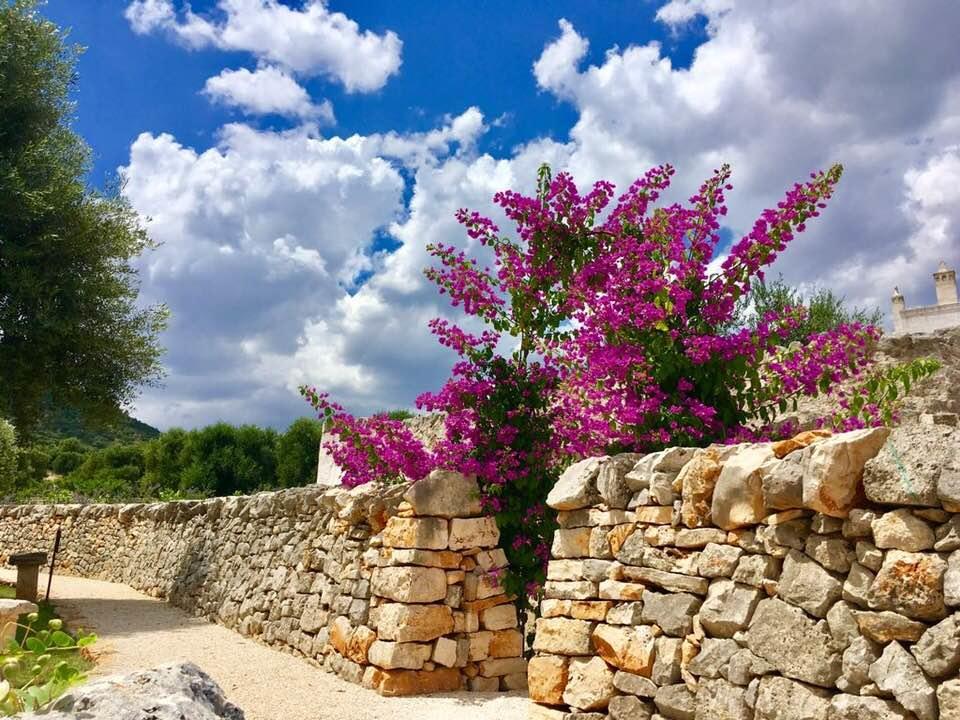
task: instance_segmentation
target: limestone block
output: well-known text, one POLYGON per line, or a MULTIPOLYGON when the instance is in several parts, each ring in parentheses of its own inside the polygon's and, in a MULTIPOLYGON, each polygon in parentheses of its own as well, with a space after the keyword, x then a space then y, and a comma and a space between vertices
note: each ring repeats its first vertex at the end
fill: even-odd
POLYGON ((513 675, 526 672, 527 668, 527 661, 521 657, 509 657, 507 658, 493 658, 480 662, 479 667, 480 674, 485 677, 500 677, 508 675, 513 675))
POLYGON ((451 550, 494 547, 499 543, 499 530, 493 517, 481 517, 479 518, 454 518, 450 522, 449 546, 451 550))
POLYGON ((709 586, 709 581, 703 578, 690 576, 642 567, 641 568, 627 566, 621 569, 621 577, 627 581, 656 585, 671 592, 688 592, 700 595, 705 595, 709 586))
POLYGON ((881 690, 891 693, 904 708, 914 713, 919 720, 938 720, 938 710, 935 685, 925 676, 914 657, 896 641, 887 645, 878 661, 871 665, 869 675, 881 690))
POLYGON ((944 576, 944 590, 945 604, 952 608, 960 605, 960 549, 951 553, 948 558, 947 569, 944 576))
POLYGON ((753 615, 750 626, 746 633, 746 642, 749 649, 769 662, 787 677, 824 687, 832 687, 841 672, 841 656, 831 648, 830 635, 825 622, 815 623, 800 609, 775 598, 769 598, 760 601, 753 615))
POLYGON ((377 634, 381 640, 392 640, 400 642, 427 642, 453 632, 453 614, 450 607, 443 605, 410 605, 395 603, 388 603, 379 608, 377 627, 377 634))
POLYGON ((551 705, 559 705, 563 703, 563 692, 566 686, 568 659, 564 657, 552 655, 538 655, 530 659, 527 669, 529 696, 533 702, 551 705))
POLYGON ((657 684, 647 677, 621 670, 615 673, 614 680, 614 687, 621 692, 645 698, 653 698, 657 689, 657 684))
POLYGON ((846 579, 843 585, 842 593, 842 597, 845 601, 853 603, 862 607, 868 607, 868 601, 869 591, 875 579, 875 574, 863 566, 858 563, 853 563, 846 579))
POLYGON ((807 555, 829 571, 841 573, 848 573, 855 557, 855 552, 849 541, 844 539, 817 534, 812 534, 807 538, 804 551, 807 555))
POLYGON ((829 720, 831 693, 826 690, 777 676, 767 676, 760 679, 755 708, 755 720, 829 720))
POLYGON ((597 597, 598 591, 598 587, 596 583, 591 582, 584 580, 563 582, 559 581, 548 580, 544 585, 544 594, 547 599, 555 599, 585 600, 597 597))
POLYGON ((568 668, 568 679, 563 695, 563 701, 575 709, 587 711, 607 709, 609 702, 616 694, 613 682, 614 673, 600 657, 587 658, 571 658, 568 668))
POLYGON ((845 682, 847 689, 859 691, 859 689, 870 682, 869 671, 870 666, 879 659, 881 649, 879 644, 865 637, 860 637, 855 640, 844 650, 842 658, 842 678, 845 682))
POLYGON ((859 611, 854 613, 860 632, 869 639, 882 644, 897 640, 908 642, 917 642, 927 628, 924 624, 891 611, 875 612, 859 611))
POLYGON ((712 543, 717 544, 723 544, 727 542, 727 532, 715 528, 699 528, 695 529, 687 529, 679 530, 671 541, 662 544, 670 544, 674 545, 678 548, 690 549, 703 548, 712 543))
POLYGON ((471 632, 467 637, 467 658, 469 662, 475 662, 485 660, 489 655, 490 645, 493 637, 493 633, 489 631, 471 632))
POLYGON ((389 518, 383 532, 383 543, 386 547, 442 550, 448 547, 448 521, 440 518, 405 518, 394 516, 389 518))
POLYGON ((599 597, 602 599, 636 601, 642 599, 646 586, 639 583, 630 583, 613 580, 605 580, 599 584, 599 597))
POLYGON ((547 568, 547 580, 558 581, 576 581, 583 579, 583 560, 571 560, 555 559, 549 561, 547 568))
POLYGON ((566 529, 561 528, 555 531, 552 546, 551 557, 556 558, 581 558, 590 556, 590 540, 592 527, 577 527, 566 529))
POLYGON ((761 588, 766 581, 779 579, 781 569, 781 560, 765 555, 746 555, 741 558, 733 575, 732 579, 737 582, 761 588))
POLYGON ((748 446, 735 453, 724 462, 714 490, 711 507, 711 518, 713 523, 722 529, 729 530, 758 523, 765 517, 766 513, 763 497, 760 467, 766 459, 772 456, 772 452, 768 446, 748 446))
POLYGON ((838 694, 831 699, 829 720, 913 720, 913 716, 904 710, 894 702, 876 697, 864 697, 848 694, 838 694))
POLYGON ((858 541, 855 546, 856 562, 874 572, 879 571, 883 561, 884 553, 871 543, 863 541, 858 541))
POLYGON ((439 568, 415 566, 392 566, 377 569, 373 574, 371 586, 375 595, 399 602, 412 603, 426 603, 444 600, 447 592, 447 580, 445 571, 439 568))
POLYGON ((611 665, 621 670, 647 677, 651 674, 655 648, 655 633, 650 626, 639 626, 635 628, 599 624, 593 629, 592 641, 598 655, 611 665))
POLYGON ((937 480, 941 476, 944 466, 949 466, 951 448, 955 454, 960 451, 947 440, 950 434, 911 423, 895 427, 877 455, 866 463, 863 476, 864 489, 868 499, 877 503, 892 505, 930 506, 934 507, 940 504, 937 492, 937 480))
POLYGON ((956 674, 960 667, 960 624, 955 614, 926 630, 911 650, 919 665, 928 676, 935 678, 940 678, 956 674))
POLYGON ((747 705, 744 688, 734 685, 723 679, 709 679, 700 682, 696 695, 694 720, 753 720, 754 715, 753 710, 747 705))
POLYGON ((625 476, 636 464, 642 456, 634 453, 624 453, 606 459, 601 465, 598 472, 596 482, 597 491, 600 497, 607 506, 614 509, 625 509, 633 493, 629 486, 625 476))
POLYGON ((603 617, 593 618, 615 625, 636 625, 640 624, 642 615, 642 602, 627 602, 625 603, 619 603, 615 605, 611 603, 609 609, 605 612, 603 617))
POLYGON ((596 484, 597 477, 601 466, 606 457, 593 457, 575 463, 565 470, 547 496, 547 505, 556 510, 573 510, 589 507, 598 503, 600 499, 596 484))
POLYGON ((756 655, 746 648, 741 648, 732 655, 727 666, 721 670, 724 677, 735 684, 745 686, 749 684, 753 679, 776 671, 773 665, 756 655))
POLYGON ((707 597, 700 611, 700 622, 711 636, 722 638, 731 638, 736 633, 748 627, 754 612, 761 598, 761 592, 756 588, 729 580, 723 579, 712 582, 707 597))
POLYGON ((843 600, 834 604, 827 613, 826 619, 830 633, 836 646, 842 649, 848 647, 851 642, 860 636, 860 631, 852 605, 843 600))
POLYGON ((465 476, 459 473, 435 468, 424 478, 411 484, 402 498, 410 505, 415 516, 438 516, 448 518, 462 518, 480 515, 482 511, 479 488, 475 476, 465 476))
POLYGON ((904 508, 885 513, 875 519, 871 524, 875 545, 882 549, 895 549, 908 552, 918 552, 932 548, 935 541, 934 532, 928 524, 913 514, 909 509, 904 508))
POLYGON ((660 687, 654 697, 654 702, 659 712, 664 716, 673 720, 694 720, 696 709, 696 696, 690 691, 686 685, 682 683, 660 687))
POLYGON ((810 453, 804 473, 803 488, 803 506, 833 517, 846 517, 853 505, 862 476, 865 463, 877 454, 891 432, 888 428, 867 428, 833 436, 811 446, 805 453, 810 453))
POLYGON ((954 679, 939 684, 937 688, 937 696, 940 714, 940 720, 960 720, 960 679, 954 679))
POLYGON ((449 551, 435 551, 412 548, 383 548, 380 559, 382 565, 417 565, 431 567, 437 567, 445 569, 458 569, 463 557, 460 553, 449 551))
POLYGON ((687 669, 692 675, 712 679, 720 677, 722 671, 733 656, 741 649, 735 640, 707 637, 702 640, 700 649, 696 656, 687 664, 687 669))
POLYGON ((507 603, 488 608, 480 612, 480 620, 481 624, 485 629, 495 631, 516 628, 518 624, 516 606, 512 603, 507 603))
POLYGON ((461 688, 461 676, 459 670, 455 668, 438 668, 432 671, 420 670, 382 670, 378 668, 371 675, 369 682, 372 688, 382 695, 387 696, 405 696, 457 691, 461 688))
POLYGON ((657 638, 655 659, 650 679, 658 685, 669 685, 678 683, 681 678, 682 650, 682 639, 662 636, 657 638))
POLYGON ((764 505, 768 508, 779 510, 786 510, 803 507, 803 489, 804 455, 800 453, 795 453, 783 459, 773 457, 767 458, 760 467, 761 489, 764 505))
POLYGON ((591 639, 595 624, 586 621, 563 618, 539 618, 537 622, 536 632, 533 647, 536 652, 563 655, 588 655, 593 653, 591 639))
POLYGON ((632 695, 624 695, 611 698, 608 709, 608 715, 611 720, 650 720, 653 710, 653 706, 649 703, 643 701, 632 695))
POLYGON ((832 605, 841 598, 843 584, 812 559, 797 550, 791 550, 784 562, 779 584, 778 595, 783 599, 802 608, 816 617, 824 618, 832 605))
POLYGON ((642 622, 658 625, 665 634, 676 637, 683 637, 690 633, 693 627, 693 618, 700 610, 702 601, 694 595, 683 593, 675 593, 663 594, 645 590, 642 595, 643 604, 641 614, 642 622))
POLYGON ((368 653, 368 659, 371 664, 384 669, 406 669, 419 670, 431 657, 434 648, 429 644, 409 643, 401 643, 389 641, 377 640, 370 647, 368 653))
POLYGON ((680 470, 676 480, 682 490, 681 520, 689 528, 702 527, 711 523, 711 508, 714 491, 721 469, 717 454, 714 450, 707 449, 696 453, 680 470))
POLYGON ((873 609, 894 611, 919 620, 936 621, 947 615, 944 600, 944 579, 947 563, 937 555, 889 550, 882 566, 870 588, 868 598, 869 606, 873 609))
POLYGON ((446 667, 453 667, 457 664, 458 654, 458 646, 456 641, 450 638, 442 637, 437 639, 434 644, 431 659, 436 664, 446 667))
POLYGON ((730 577, 732 576, 744 551, 736 546, 708 543, 698 557, 697 568, 698 574, 707 578, 730 577))

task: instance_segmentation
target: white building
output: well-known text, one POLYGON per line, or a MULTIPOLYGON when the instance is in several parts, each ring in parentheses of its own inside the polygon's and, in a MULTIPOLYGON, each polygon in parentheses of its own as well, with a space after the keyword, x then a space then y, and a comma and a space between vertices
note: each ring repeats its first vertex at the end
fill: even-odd
POLYGON ((894 334, 926 333, 945 328, 960 326, 960 307, 955 270, 947 267, 945 263, 941 262, 938 269, 933 275, 936 292, 937 305, 907 308, 904 297, 897 287, 891 299, 894 334))

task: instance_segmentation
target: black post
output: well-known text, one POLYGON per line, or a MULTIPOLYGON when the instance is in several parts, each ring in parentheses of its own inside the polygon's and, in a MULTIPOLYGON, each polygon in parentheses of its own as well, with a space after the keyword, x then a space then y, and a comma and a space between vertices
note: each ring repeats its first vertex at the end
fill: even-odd
POLYGON ((46 592, 45 601, 49 602, 49 598, 57 553, 59 549, 61 540, 61 529, 58 525, 55 535, 54 545, 51 560, 48 578, 48 584, 46 592))

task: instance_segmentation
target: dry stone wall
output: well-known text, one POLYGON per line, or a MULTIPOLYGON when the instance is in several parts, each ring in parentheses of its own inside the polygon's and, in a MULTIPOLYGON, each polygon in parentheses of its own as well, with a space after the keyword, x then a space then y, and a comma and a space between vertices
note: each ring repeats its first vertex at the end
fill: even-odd
POLYGON ((930 424, 931 445, 924 460, 919 453, 903 456, 888 446, 888 429, 869 429, 837 435, 810 431, 785 442, 700 449, 674 448, 646 456, 624 455, 580 461, 563 474, 547 501, 560 515, 528 675, 532 719, 549 720, 960 720, 960 453, 956 415, 930 424))
POLYGON ((515 607, 495 578, 506 562, 494 519, 481 514, 476 481, 453 473, 436 472, 412 486, 365 486, 354 489, 313 487, 240 497, 141 505, 78 505, 0 506, 0 544, 4 557, 17 551, 50 549, 57 526, 64 532, 57 572, 124 583, 265 643, 310 659, 344 678, 393 696, 465 689, 492 691, 525 687, 526 669, 515 607))

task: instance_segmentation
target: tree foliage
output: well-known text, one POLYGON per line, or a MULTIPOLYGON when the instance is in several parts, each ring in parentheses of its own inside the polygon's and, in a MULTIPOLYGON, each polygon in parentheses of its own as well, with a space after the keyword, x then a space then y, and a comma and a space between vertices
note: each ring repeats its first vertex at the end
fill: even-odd
POLYGON ((159 336, 168 315, 164 306, 139 307, 137 276, 131 261, 152 245, 136 213, 118 192, 100 193, 87 188, 84 180, 90 168, 90 150, 71 127, 74 108, 69 96, 76 79, 75 69, 80 48, 67 42, 66 33, 39 15, 35 0, 0 0, 0 413, 11 418, 23 434, 30 434, 46 401, 73 406, 94 417, 114 418, 119 408, 129 405, 141 385, 157 382, 161 376, 159 336))

